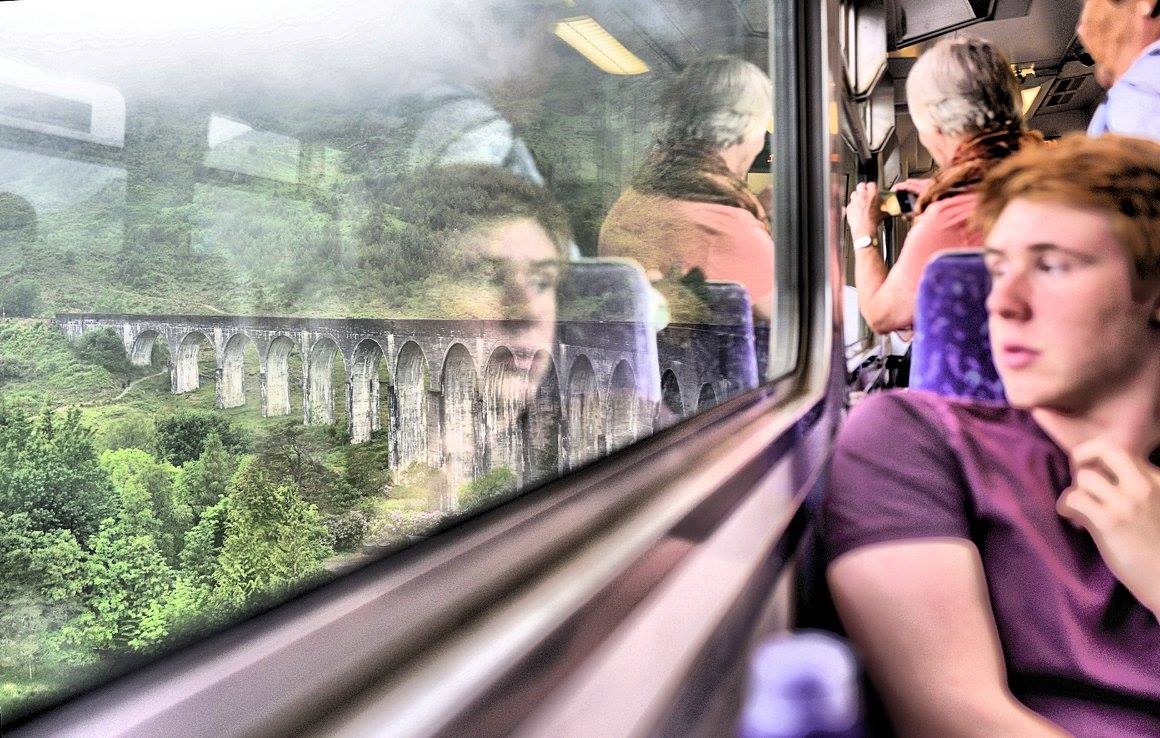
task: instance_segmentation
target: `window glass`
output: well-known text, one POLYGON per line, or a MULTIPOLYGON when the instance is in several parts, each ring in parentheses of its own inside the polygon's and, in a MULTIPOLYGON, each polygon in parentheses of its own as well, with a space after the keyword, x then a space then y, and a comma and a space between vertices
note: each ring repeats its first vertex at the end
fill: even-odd
POLYGON ((10 717, 204 629, 219 627, 354 565, 427 535, 444 521, 559 476, 759 385, 769 363, 769 323, 776 295, 769 211, 771 98, 767 56, 768 6, 758 0, 665 3, 640 0, 453 0, 359 3, 324 0, 178 3, 58 0, 0 4, 0 600, 0 713, 10 717))

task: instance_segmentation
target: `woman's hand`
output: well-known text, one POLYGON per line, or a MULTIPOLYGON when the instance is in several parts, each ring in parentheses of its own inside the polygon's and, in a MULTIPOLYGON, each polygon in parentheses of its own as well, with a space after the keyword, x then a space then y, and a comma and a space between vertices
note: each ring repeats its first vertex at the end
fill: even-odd
POLYGON ((1072 452, 1071 457, 1074 470, 1073 485, 1062 493, 1057 504, 1059 514, 1086 529, 1092 536, 1105 562, 1115 575, 1141 603, 1160 617, 1160 470, 1144 459, 1100 438, 1078 445, 1072 452))
POLYGON ((851 194, 846 210, 846 218, 850 228, 853 239, 877 235, 879 225, 882 219, 881 206, 881 201, 877 184, 864 182, 858 184, 851 194))

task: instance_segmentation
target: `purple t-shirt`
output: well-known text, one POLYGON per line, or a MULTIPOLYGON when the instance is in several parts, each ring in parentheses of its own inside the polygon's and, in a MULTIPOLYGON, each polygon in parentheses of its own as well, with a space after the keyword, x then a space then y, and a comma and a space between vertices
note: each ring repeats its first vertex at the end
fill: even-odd
POLYGON ((1074 528, 1055 512, 1057 498, 1070 484, 1069 457, 1042 430, 1026 411, 912 391, 871 396, 854 410, 838 439, 824 509, 824 535, 829 561, 855 548, 885 541, 939 537, 963 538, 974 542, 981 555, 1012 691, 1025 705, 1078 736, 1160 736, 1160 628, 1154 615, 1132 597, 1107 568, 1088 532, 1074 528))

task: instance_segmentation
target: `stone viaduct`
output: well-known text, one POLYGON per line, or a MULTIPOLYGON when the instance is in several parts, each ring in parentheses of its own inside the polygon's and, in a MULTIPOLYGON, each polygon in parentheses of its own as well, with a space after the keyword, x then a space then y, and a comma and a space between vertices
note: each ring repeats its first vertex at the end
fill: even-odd
POLYGON ((305 425, 334 424, 340 416, 335 404, 341 402, 351 443, 367 442, 375 431, 387 429, 390 464, 397 469, 419 461, 444 472, 451 490, 501 465, 512 469, 521 485, 584 463, 757 384, 758 370, 747 298, 741 304, 747 320, 735 324, 672 325, 657 333, 647 323, 626 321, 558 321, 551 346, 525 346, 532 321, 344 319, 190 315, 61 314, 55 318, 64 335, 75 339, 92 330, 110 329, 118 333, 133 364, 147 366, 158 342, 168 349, 172 393, 187 393, 200 388, 202 373, 212 367, 218 408, 245 405, 246 353, 256 354, 260 411, 266 417, 300 414, 305 425))

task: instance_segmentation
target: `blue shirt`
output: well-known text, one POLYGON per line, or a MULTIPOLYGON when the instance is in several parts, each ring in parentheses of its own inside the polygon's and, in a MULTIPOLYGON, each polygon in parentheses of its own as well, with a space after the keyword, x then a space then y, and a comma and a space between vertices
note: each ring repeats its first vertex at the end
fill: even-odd
POLYGON ((1109 89, 1106 102, 1099 106, 1088 129, 1089 136, 1099 136, 1105 133, 1112 133, 1150 138, 1160 140, 1160 40, 1145 49, 1123 76, 1109 89))

